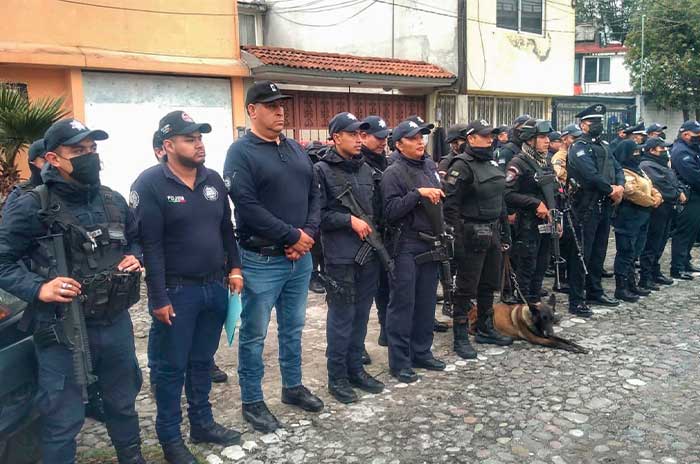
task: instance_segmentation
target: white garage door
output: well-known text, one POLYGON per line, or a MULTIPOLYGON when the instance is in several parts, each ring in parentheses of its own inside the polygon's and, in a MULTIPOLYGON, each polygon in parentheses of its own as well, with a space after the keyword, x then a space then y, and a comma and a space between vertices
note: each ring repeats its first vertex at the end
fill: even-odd
POLYGON ((209 122, 212 127, 212 132, 203 136, 207 155, 206 165, 221 174, 226 152, 233 139, 230 80, 226 79, 163 76, 93 72, 83 72, 86 124, 92 129, 102 129, 109 133, 109 139, 97 145, 103 164, 101 179, 103 184, 119 192, 127 198, 131 184, 142 171, 156 163, 152 148, 152 137, 161 117, 173 110, 184 110, 197 122, 209 122))

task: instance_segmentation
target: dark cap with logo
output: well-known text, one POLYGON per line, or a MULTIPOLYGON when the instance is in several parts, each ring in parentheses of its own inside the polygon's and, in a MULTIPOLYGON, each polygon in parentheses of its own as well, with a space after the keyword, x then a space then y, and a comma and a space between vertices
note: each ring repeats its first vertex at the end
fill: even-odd
POLYGON ((495 128, 497 133, 496 134, 506 133, 510 130, 510 126, 506 125, 501 125, 495 128))
POLYGON ((281 92, 277 85, 271 81, 261 81, 253 84, 248 90, 246 96, 246 102, 245 100, 246 108, 249 104, 262 103, 268 103, 282 99, 289 99, 293 97, 285 95, 281 92))
POLYGON ((409 138, 413 137, 418 134, 426 135, 430 134, 432 125, 419 124, 412 120, 404 120, 398 125, 393 129, 392 136, 392 140, 397 143, 400 139, 408 137, 409 138))
POLYGON ((659 147, 670 147, 674 144, 666 142, 663 138, 657 137, 651 137, 649 138, 648 138, 644 145, 644 150, 648 150, 659 147))
POLYGON ((207 133, 211 132, 211 125, 207 123, 196 123, 188 114, 183 111, 177 110, 179 111, 173 111, 164 116, 159 123, 159 131, 163 140, 164 140, 176 135, 187 135, 196 132, 207 133))
POLYGON ((548 137, 550 141, 550 142, 555 141, 561 141, 562 137, 562 135, 560 132, 556 131, 552 131, 548 133, 548 137))
POLYGON ((606 111, 606 106, 602 104, 594 104, 585 109, 577 114, 576 113, 576 117, 582 120, 597 118, 602 118, 606 111))
POLYGON ((33 162, 36 158, 40 157, 44 157, 46 150, 43 138, 35 141, 31 144, 28 150, 28 161, 33 162))
POLYGON ((582 135, 583 133, 580 127, 576 124, 571 124, 566 126, 563 130, 561 134, 563 136, 568 136, 570 135, 574 137, 578 137, 582 135))
POLYGON ((483 120, 476 120, 471 122, 466 126, 465 131, 465 135, 479 135, 486 136, 496 134, 497 129, 490 125, 488 121, 481 119, 483 120))
POLYGON ((95 141, 104 140, 108 138, 108 134, 104 131, 100 130, 90 130, 81 122, 75 119, 64 119, 54 123, 44 134, 44 143, 47 152, 55 150, 58 146, 71 146, 79 143, 86 138, 90 138, 95 141))
POLYGON ((450 143, 456 140, 461 139, 466 140, 466 135, 465 131, 467 126, 464 124, 457 124, 448 128, 445 141, 446 143, 450 143))
POLYGON ((360 130, 368 130, 371 124, 361 121, 360 122, 354 114, 347 112, 342 112, 335 115, 329 122, 329 137, 336 133, 343 132, 356 132, 360 130))
POLYGON ((679 132, 680 133, 688 131, 690 131, 696 134, 700 133, 700 124, 698 121, 694 120, 689 120, 685 122, 684 122, 682 126, 680 127, 679 132))
POLYGON ((385 138, 389 135, 390 131, 385 120, 381 117, 372 115, 365 118, 362 122, 369 124, 369 128, 363 130, 369 134, 381 139, 385 138))
POLYGON ((646 135, 647 131, 646 133, 645 127, 643 122, 627 128, 624 132, 627 134, 631 134, 646 135))
POLYGON ((407 116, 406 121, 412 121, 419 125, 422 125, 426 127, 430 130, 433 130, 435 127, 435 125, 431 123, 426 123, 423 118, 418 115, 412 115, 408 117, 407 116))
POLYGON ((647 127, 646 131, 647 133, 656 132, 662 132, 667 129, 667 126, 662 126, 661 124, 657 123, 652 123, 651 125, 647 127))

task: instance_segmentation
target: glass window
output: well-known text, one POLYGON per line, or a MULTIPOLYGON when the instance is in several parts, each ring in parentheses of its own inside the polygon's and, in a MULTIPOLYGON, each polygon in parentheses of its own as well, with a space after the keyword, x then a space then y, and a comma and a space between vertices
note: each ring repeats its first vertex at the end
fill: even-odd
POLYGON ((503 28, 514 30, 518 31, 519 25, 519 0, 497 0, 497 26, 503 28))
POLYGON ((521 0, 521 17, 520 30, 526 32, 537 34, 542 34, 542 22, 543 0, 521 0))
POLYGON ((581 84, 581 70, 582 58, 580 57, 576 57, 575 59, 574 76, 574 84, 577 85, 581 84))
POLYGON ((239 41, 241 46, 246 45, 256 45, 256 19, 255 15, 247 14, 239 14, 239 41))
POLYGON ((610 58, 598 58, 598 82, 610 82, 610 58))
POLYGON ((584 78, 584 83, 590 83, 597 82, 597 58, 585 58, 584 63, 585 63, 584 78))

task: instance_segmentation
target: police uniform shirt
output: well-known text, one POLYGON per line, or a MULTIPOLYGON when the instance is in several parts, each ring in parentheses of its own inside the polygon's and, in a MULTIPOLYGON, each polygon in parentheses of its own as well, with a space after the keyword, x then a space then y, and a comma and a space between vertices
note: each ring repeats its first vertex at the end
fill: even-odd
POLYGON ((696 192, 700 192, 700 154, 697 147, 686 143, 685 141, 679 138, 674 144, 671 150, 671 159, 672 167, 680 179, 687 184, 696 192))
POLYGON ((588 134, 584 134, 571 145, 567 158, 568 174, 569 178, 574 178, 581 184, 584 189, 593 190, 597 191, 601 194, 608 195, 612 192, 612 185, 617 185, 624 186, 624 175, 621 167, 615 158, 610 154, 607 142, 602 142, 597 139, 592 139, 588 134), (601 166, 604 162, 609 163, 611 172, 611 178, 607 178, 603 173, 599 172, 599 163, 601 166), (601 157, 608 157, 606 161, 601 157))
POLYGON ((238 250, 235 242, 230 208, 223 180, 216 172, 203 166, 198 168, 193 190, 184 184, 169 168, 167 163, 161 163, 144 171, 134 185, 130 197, 130 205, 136 212, 144 253, 149 299, 156 309, 170 304, 165 288, 166 276, 186 278, 203 278, 228 271, 241 265, 238 250))

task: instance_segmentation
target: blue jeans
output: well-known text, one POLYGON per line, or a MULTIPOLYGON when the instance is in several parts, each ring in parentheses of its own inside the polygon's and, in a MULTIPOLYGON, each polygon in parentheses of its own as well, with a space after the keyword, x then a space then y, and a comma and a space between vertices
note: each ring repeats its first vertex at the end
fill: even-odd
POLYGON ((242 402, 248 404, 263 401, 262 380, 264 375, 263 350, 273 306, 276 310, 278 329, 279 359, 283 388, 291 388, 302 384, 301 358, 301 338, 304 325, 308 290, 312 269, 312 261, 310 252, 294 263, 283 256, 266 256, 241 248, 242 268, 245 284, 242 296, 241 325, 239 335, 239 366, 238 371, 242 402))
POLYGON ((180 285, 166 289, 176 315, 171 321, 171 327, 155 319, 157 345, 155 353, 157 359, 156 380, 156 397, 157 409, 156 430, 160 443, 170 443, 181 439, 180 425, 182 420, 180 401, 184 384, 188 405, 188 415, 191 426, 205 426, 214 422, 209 397, 211 386, 210 371, 219 342, 228 307, 228 292, 222 280, 202 285, 180 285))

